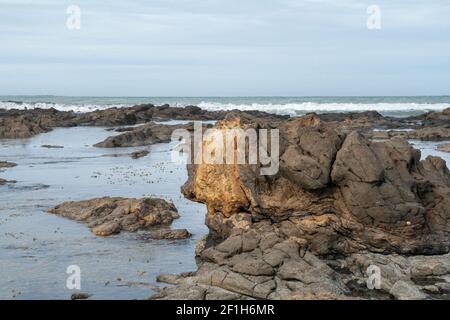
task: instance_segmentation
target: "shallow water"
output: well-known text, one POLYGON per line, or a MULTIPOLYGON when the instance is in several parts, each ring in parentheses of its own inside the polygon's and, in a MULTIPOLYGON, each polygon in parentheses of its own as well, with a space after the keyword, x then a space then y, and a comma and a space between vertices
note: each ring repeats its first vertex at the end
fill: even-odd
POLYGON ((421 150, 421 158, 422 160, 426 158, 426 157, 430 155, 434 156, 438 156, 442 158, 446 161, 447 166, 450 170, 450 153, 446 152, 439 151, 436 149, 438 144, 447 143, 450 141, 434 142, 430 141, 410 140, 409 140, 410 144, 415 148, 421 150))
POLYGON ((0 159, 15 162, 19 166, 0 172, 1 177, 8 180, 17 180, 16 184, 0 186, 0 299, 67 299, 75 291, 66 289, 66 268, 70 265, 78 265, 81 269, 81 292, 92 294, 92 298, 103 299, 139 299, 149 296, 152 292, 151 287, 155 285, 155 276, 160 273, 177 273, 195 269, 194 253, 195 241, 207 232, 204 222, 205 206, 184 199, 180 192, 180 186, 188 179, 185 166, 172 163, 170 157, 171 144, 160 144, 149 147, 149 156, 135 160, 127 156, 114 157, 110 155, 145 149, 145 147, 135 148, 103 149, 91 147, 114 133, 103 128, 77 127, 60 129, 28 139, 20 140, 0 140, 0 159), (192 239, 177 241, 166 241, 146 240, 140 233, 125 233, 105 238, 94 236, 84 224, 46 213, 46 209, 68 200, 84 200, 102 196, 115 196, 132 197, 155 196, 173 201, 182 216, 172 224, 172 228, 187 228, 193 235, 192 239), (40 145, 63 145, 64 149, 45 149, 40 145))
MULTIPOLYGON (((172 163, 170 157, 171 144, 160 144, 149 147, 150 155, 133 161, 129 156, 112 156, 146 148, 99 149, 91 146, 115 133, 104 128, 76 127, 59 129, 25 140, 0 140, 0 159, 15 162, 19 166, 1 171, 0 177, 9 180, 17 180, 16 184, 0 186, 0 299, 68 299, 74 291, 66 288, 66 268, 70 265, 78 265, 81 269, 81 292, 92 294, 92 299, 140 299, 149 296, 155 283, 155 276, 160 273, 177 273, 195 269, 194 253, 195 241, 208 232, 203 222, 206 211, 205 206, 185 200, 180 192, 180 187, 187 179, 185 166, 172 163), (166 241, 146 240, 141 233, 124 233, 106 238, 94 236, 84 224, 46 213, 46 209, 68 200, 83 200, 101 196, 117 196, 130 197, 157 196, 173 201, 182 217, 173 223, 172 228, 186 228, 194 235, 192 239, 177 241, 166 241), (45 149, 40 145, 63 145, 64 149, 45 149)), ((440 155, 450 164, 450 153, 436 151, 436 142, 410 141, 422 150, 422 159, 429 155, 440 155)))

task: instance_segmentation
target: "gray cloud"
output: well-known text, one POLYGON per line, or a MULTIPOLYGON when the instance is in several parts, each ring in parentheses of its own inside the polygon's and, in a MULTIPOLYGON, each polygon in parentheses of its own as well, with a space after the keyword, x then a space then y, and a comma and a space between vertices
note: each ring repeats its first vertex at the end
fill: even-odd
POLYGON ((321 0, 207 0, 105 1, 83 0, 64 1, 50 0, 28 1, 22 0, 6 1, 0 0, 0 75, 0 94, 119 95, 394 95, 447 94, 450 75, 450 3, 446 1, 367 1, 345 0, 341 1, 321 0), (382 10, 382 30, 372 32, 366 28, 366 7, 371 4, 378 4, 382 10), (82 30, 69 31, 65 26, 67 6, 71 4, 78 4, 82 11, 82 30))

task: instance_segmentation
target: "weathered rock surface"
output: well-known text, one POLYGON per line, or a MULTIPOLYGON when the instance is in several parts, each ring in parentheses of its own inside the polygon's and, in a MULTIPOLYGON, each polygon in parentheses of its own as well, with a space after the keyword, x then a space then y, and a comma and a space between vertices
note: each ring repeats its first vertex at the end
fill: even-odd
MULTIPOLYGON (((188 166, 189 179, 182 189, 187 198, 207 204, 206 223, 211 233, 197 245, 198 269, 194 275, 177 278, 175 287, 162 288, 154 298, 167 299, 178 297, 208 299, 208 292, 215 292, 214 297, 226 297, 268 299, 334 299, 367 298, 423 299, 431 296, 423 287, 432 284, 438 289, 450 281, 450 255, 450 175, 444 160, 434 156, 420 161, 420 151, 413 149, 404 139, 396 138, 380 142, 368 140, 357 131, 352 131, 342 125, 325 122, 314 114, 273 124, 240 118, 222 121, 216 124, 215 128, 269 128, 276 125, 280 131, 280 170, 275 176, 260 176, 259 165, 223 165, 201 164, 188 166), (381 268, 381 289, 368 290, 366 269, 372 264, 381 268)), ((440 290, 435 298, 442 297, 440 290)))
POLYGON ((45 109, 22 110, 8 110, 0 109, 0 139, 6 138, 7 139, 28 138, 38 134, 47 132, 52 130, 53 127, 62 126, 60 127, 75 125, 75 122, 71 122, 77 117, 73 112, 63 112, 53 109, 43 110, 45 109))
POLYGON ((191 237, 192 235, 185 229, 161 229, 159 230, 150 231, 149 233, 149 237, 156 240, 160 240, 164 239, 167 240, 171 240, 186 239, 191 237))
POLYGON ((150 145, 158 143, 171 142, 171 136, 174 130, 179 129, 193 130, 193 124, 179 125, 169 125, 154 123, 152 122, 135 128, 134 129, 115 136, 109 137, 102 142, 96 144, 93 146, 104 148, 126 147, 130 147, 150 145))
POLYGON ((85 222, 94 234, 101 236, 107 236, 124 231, 150 230, 160 226, 167 226, 171 224, 173 220, 179 217, 177 210, 174 205, 162 199, 152 198, 148 198, 136 199, 103 197, 84 201, 75 201, 63 203, 49 210, 47 212, 79 221, 85 222))
POLYGON ((131 156, 133 159, 137 159, 147 156, 150 152, 147 150, 141 150, 139 151, 133 152, 132 151, 131 156))

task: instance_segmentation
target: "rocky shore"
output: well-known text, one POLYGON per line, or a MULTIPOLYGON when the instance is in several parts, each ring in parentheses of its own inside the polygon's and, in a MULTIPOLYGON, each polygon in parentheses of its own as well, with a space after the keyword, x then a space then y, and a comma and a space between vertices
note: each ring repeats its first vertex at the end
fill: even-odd
POLYGON ((48 210, 48 212, 54 214, 86 223, 94 234, 100 236, 108 236, 119 233, 122 231, 134 232, 140 230, 145 230, 149 231, 150 238, 157 239, 181 239, 190 237, 190 233, 186 230, 155 230, 155 228, 167 227, 171 224, 173 220, 179 218, 178 212, 174 205, 162 199, 150 198, 137 199, 104 197, 84 201, 66 202, 48 210))
POLYGON ((216 128, 278 128, 280 132, 280 170, 276 176, 259 176, 259 165, 215 165, 201 164, 188 166, 189 179, 181 190, 187 198, 206 204, 208 211, 206 221, 210 233, 197 245, 198 270, 190 274, 160 276, 159 280, 176 285, 160 289, 151 299, 367 299, 448 299, 450 290, 450 174, 443 159, 431 156, 421 161, 420 151, 411 147, 406 140, 398 137, 382 141, 371 140, 363 135, 370 126, 360 118, 353 121, 347 117, 342 121, 310 115, 276 123, 240 117, 217 122, 216 128), (369 286, 373 270, 378 270, 379 285, 369 286))
POLYGON ((237 110, 229 111, 207 111, 195 106, 179 107, 170 107, 169 105, 157 106, 148 104, 125 108, 112 108, 84 113, 76 113, 72 111, 59 111, 55 109, 7 110, 0 109, 0 139, 13 139, 28 138, 38 134, 48 132, 57 127, 92 126, 104 126, 108 127, 137 125, 153 121, 182 120, 203 120, 203 121, 224 119, 227 114, 233 113, 237 115, 242 114, 248 114, 254 116, 268 117, 274 119, 288 118, 285 116, 279 116, 257 111, 241 111, 237 110))
MULTIPOLYGON (((80 114, 53 110, 0 110, 0 139, 27 138, 60 127, 87 126, 106 126, 121 132, 95 145, 104 148, 143 146, 170 141, 172 130, 179 128, 192 130, 192 124, 170 125, 154 122, 169 120, 219 120, 213 127, 222 130, 233 128, 280 129, 280 169, 274 176, 260 176, 261 165, 212 165, 208 164, 188 165, 188 180, 181 189, 186 198, 207 205, 205 221, 210 233, 196 244, 197 270, 176 275, 162 273, 157 280, 171 285, 159 288, 153 299, 450 299, 450 173, 444 160, 430 155, 421 161, 421 152, 410 145, 406 139, 442 141, 450 139, 450 109, 408 118, 389 118, 375 112, 332 114, 312 114, 292 118, 259 112, 224 111, 212 112, 195 107, 173 108, 166 106, 141 105, 129 108, 103 110, 80 114)), ((107 236, 126 231, 145 231, 150 239, 183 239, 192 236, 186 229, 173 230, 168 227, 178 216, 177 210, 171 203, 155 198, 104 198, 62 203, 48 212, 85 223, 95 235, 107 236)), ((135 158, 148 155, 147 149, 125 155, 135 158)), ((12 163, 0 162, 0 168, 13 167, 12 163)), ((438 149, 446 152, 448 144, 443 143, 438 149)), ((0 185, 10 182, 0 178, 0 185)))

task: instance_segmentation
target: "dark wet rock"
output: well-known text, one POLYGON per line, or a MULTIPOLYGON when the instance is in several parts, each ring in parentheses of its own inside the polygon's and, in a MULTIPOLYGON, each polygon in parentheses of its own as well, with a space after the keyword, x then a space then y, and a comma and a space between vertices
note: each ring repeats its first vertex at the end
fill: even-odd
POLYGON ((0 185, 3 185, 16 183, 16 181, 14 180, 7 180, 0 178, 0 185))
POLYGON ((130 147, 150 145, 160 143, 170 142, 173 131, 179 129, 193 130, 193 124, 181 125, 172 125, 158 124, 152 122, 135 128, 134 130, 110 137, 103 141, 94 145, 96 147, 106 148, 125 147, 130 147))
POLYGON ((162 199, 152 198, 144 198, 140 199, 128 198, 118 198, 105 197, 82 201, 75 201, 63 203, 47 211, 51 213, 86 223, 93 233, 100 236, 107 236, 124 231, 150 230, 156 227, 170 225, 174 219, 179 217, 177 210, 174 205, 162 199))
POLYGON ((154 230, 149 232, 149 237, 156 240, 173 240, 186 239, 191 237, 192 235, 185 229, 162 229, 158 230, 154 230))
MULTIPOLYGON (((221 290, 215 297, 222 298, 228 294, 243 297, 261 299, 345 299, 354 298, 387 299, 426 299, 430 297, 423 286, 450 281, 450 211, 450 174, 443 159, 429 156, 421 162, 419 151, 411 147, 405 139, 395 138, 384 141, 370 141, 358 130, 350 130, 338 123, 326 122, 314 115, 277 122, 280 133, 280 171, 274 176, 260 176, 259 165, 218 165, 208 164, 188 165, 189 179, 181 190, 187 198, 207 205, 206 223, 210 231, 207 237, 198 242, 196 250, 198 269, 192 276, 177 279, 175 286, 158 290, 155 299, 191 298, 206 299, 208 291, 221 290), (367 285, 368 269, 372 265, 381 269, 381 288, 371 291, 367 285)), ((275 122, 249 121, 242 117, 218 122, 215 128, 271 128, 275 122)))
POLYGON ((131 153, 131 157, 134 159, 138 159, 146 156, 150 153, 149 152, 148 150, 142 150, 134 152, 131 153))
POLYGON ((0 161, 0 168, 11 168, 17 166, 17 164, 15 163, 10 162, 6 161, 0 161))
POLYGON ((13 139, 28 138, 38 134, 51 131, 53 127, 59 126, 61 127, 72 126, 77 123, 73 121, 76 117, 75 113, 71 112, 64 112, 53 109, 12 110, 8 110, 0 109, 0 138, 13 139))
POLYGON ((41 145, 42 148, 53 149, 60 149, 64 148, 64 146, 56 145, 41 145))
POLYGON ((75 293, 71 295, 71 300, 83 300, 87 299, 92 296, 90 294, 82 293, 75 293))
MULTIPOLYGON (((266 117, 269 119, 282 119, 287 117, 283 116, 274 115, 259 111, 241 111, 237 110, 227 111, 209 111, 194 106, 180 107, 170 107, 169 105, 157 106, 150 104, 145 104, 126 108, 112 108, 84 113, 76 113, 72 111, 59 111, 55 109, 42 109, 18 110, 14 109, 10 110, 0 109, 0 138, 13 139, 28 138, 38 134, 48 132, 57 127, 90 126, 104 126, 108 127, 119 126, 132 126, 153 121, 180 120, 199 120, 203 121, 224 119, 227 114, 246 114, 256 117, 266 117)), ((125 131, 131 128, 126 129, 117 129, 125 131)))

